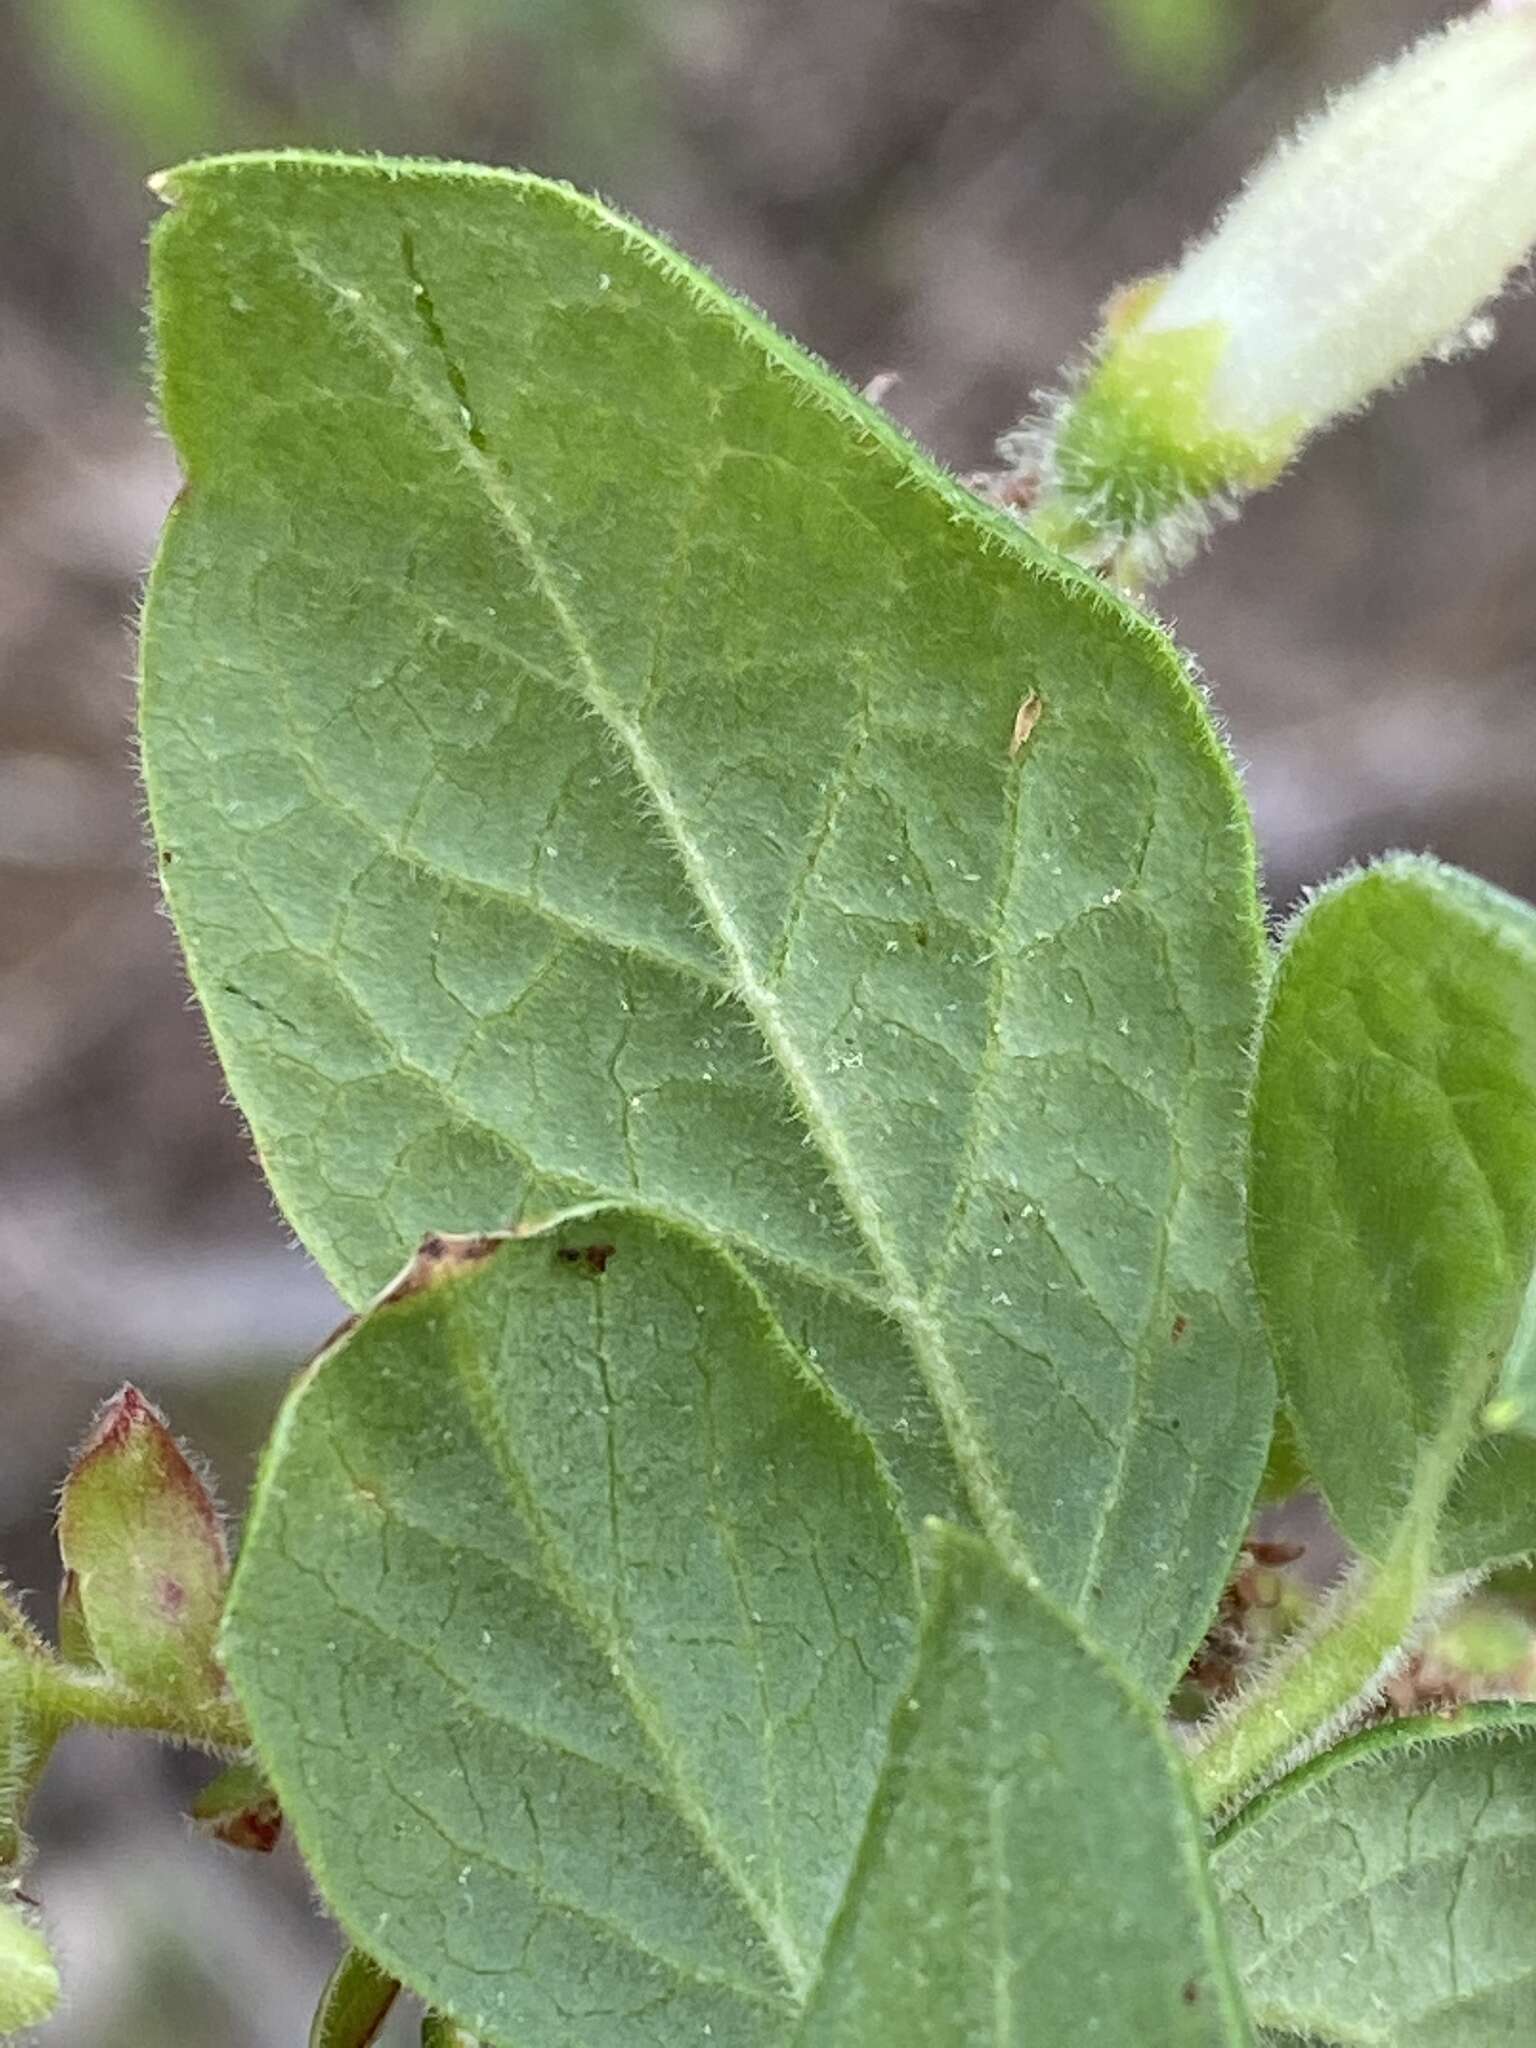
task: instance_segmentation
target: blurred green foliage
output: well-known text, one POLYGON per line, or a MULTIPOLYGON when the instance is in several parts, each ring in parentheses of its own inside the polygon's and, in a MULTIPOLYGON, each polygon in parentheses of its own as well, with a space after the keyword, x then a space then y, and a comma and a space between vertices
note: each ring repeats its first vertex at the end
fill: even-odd
POLYGON ((32 39, 67 95, 146 167, 218 148, 288 143, 448 150, 472 123, 475 96, 492 88, 484 67, 506 66, 514 83, 526 81, 535 66, 551 115, 586 133, 611 133, 616 111, 636 108, 635 69, 671 4, 666 0, 404 0, 383 8, 357 0, 19 0, 32 39))
POLYGON ((177 0, 22 0, 35 39, 73 94, 122 132, 127 141, 154 155, 206 148, 215 135, 242 132, 255 96, 241 72, 261 39, 279 39, 306 0, 222 0, 222 4, 200 9, 177 0))
MULTIPOLYGON (((383 6, 358 0, 17 0, 32 37, 73 101, 89 111, 146 168, 205 150, 293 141, 350 146, 453 150, 473 147, 473 124, 458 118, 464 101, 489 88, 477 75, 488 61, 537 72, 551 115, 585 144, 645 124, 646 57, 659 47, 673 0, 402 0, 383 6)), ((1240 39, 1248 0, 1082 0, 1106 15, 1125 63, 1152 90, 1183 95, 1201 91, 1226 69, 1240 39)))
POLYGON ((1227 69, 1240 43, 1247 12, 1246 0, 1098 0, 1113 27, 1126 60, 1143 79, 1162 89, 1194 94, 1206 88, 1227 69))

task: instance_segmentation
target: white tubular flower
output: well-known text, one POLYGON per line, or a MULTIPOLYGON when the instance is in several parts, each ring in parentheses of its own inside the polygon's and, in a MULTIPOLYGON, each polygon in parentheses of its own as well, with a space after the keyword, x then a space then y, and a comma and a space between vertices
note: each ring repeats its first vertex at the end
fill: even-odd
POLYGON ((1208 237, 1192 246, 1176 271, 1119 295, 1087 376, 1047 428, 1015 437, 1007 452, 1038 469, 1042 494, 1035 523, 1046 537, 1102 561, 1158 533, 1177 550, 1180 527, 1198 526, 1197 507, 1228 502, 1274 478, 1311 434, 1360 405, 1428 355, 1444 355, 1482 337, 1477 317, 1536 243, 1536 0, 1497 0, 1434 34, 1336 99, 1268 157, 1208 237))

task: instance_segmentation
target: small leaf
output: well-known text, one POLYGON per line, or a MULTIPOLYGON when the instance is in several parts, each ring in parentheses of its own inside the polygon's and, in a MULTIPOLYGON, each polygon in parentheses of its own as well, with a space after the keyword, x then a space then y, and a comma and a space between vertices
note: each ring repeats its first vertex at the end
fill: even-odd
POLYGON ((58 1652, 65 1662, 90 1668, 98 1665, 83 1611, 78 1573, 66 1570, 61 1580, 57 1611, 58 1652))
POLYGON ((368 2048, 377 2040, 399 1995, 402 1986, 361 1951, 350 1947, 342 1956, 326 1986, 312 2024, 309 2048, 368 2048))
POLYGON ((1179 1764, 1155 1712, 1091 1651, 1071 1623, 966 1534, 937 1530, 941 1569, 932 1595, 915 1682, 895 1718, 892 1755, 799 2048, 1025 2048, 1090 2040, 1104 2048, 1226 2048, 1249 2040, 1209 1888, 1198 1825, 1179 1764))
POLYGON ((474 2037, 443 2014, 429 2013, 423 2019, 421 2034, 421 2048, 480 2048, 474 2037))
POLYGON ((1536 1708, 1468 1708, 1454 1721, 1399 1722, 1346 1743, 1280 1785, 1248 1811, 1217 1852, 1214 1868, 1246 1994, 1256 2019, 1281 2041, 1316 2048, 1481 2048, 1536 2040, 1536 1708))
POLYGON ((1536 1446, 1477 1435, 1488 1388, 1515 1332, 1536 1249, 1536 912, 1471 879, 1426 861, 1397 859, 1322 893, 1293 928, 1277 971, 1262 1040, 1255 1101, 1252 1182, 1254 1267, 1301 1456, 1350 1542, 1379 1563, 1412 1535, 1439 1571, 1479 1570, 1536 1545, 1536 1446))
POLYGON ((276 1848, 282 1831, 282 1810, 263 1772, 254 1763, 242 1762, 230 1766, 200 1791, 193 1802, 190 1814, 201 1830, 228 1846, 256 1853, 270 1853, 276 1848))
POLYGON ((413 1989, 499 2048, 647 2048, 663 2038, 756 2048, 783 2038, 846 1882, 881 1765, 883 1734, 909 1666, 917 1600, 904 1530, 867 1439, 811 1375, 740 1268, 686 1233, 609 1211, 523 1241, 432 1239, 386 1299, 301 1382, 282 1412, 257 1490, 223 1637, 229 1671, 300 1847, 349 1935, 413 1989))
POLYGON ((59 1544, 67 1572, 74 1574, 80 1614, 93 1652, 105 1670, 125 1684, 166 1701, 203 1701, 223 1688, 212 1651, 230 1564, 222 1520, 203 1482, 155 1408, 132 1386, 126 1386, 102 1408, 64 1483, 59 1514, 59 1544))
POLYGON ((564 188, 498 172, 291 155, 195 163, 166 174, 152 267, 164 410, 188 476, 145 611, 143 718, 147 785, 170 901, 220 1054, 287 1215, 348 1299, 367 1300, 427 1228, 489 1229, 586 1199, 624 1200, 723 1240, 749 1265, 820 1372, 861 1417, 901 1485, 908 1518, 974 1519, 1163 1693, 1199 1639, 1253 1501, 1273 1404, 1242 1245, 1241 1124, 1264 955, 1247 818, 1229 763, 1168 640, 962 491, 825 371, 644 232, 564 188))
POLYGON ((57 2004, 60 1988, 57 1969, 46 1942, 34 1920, 15 1897, 0 1891, 0 2033, 13 2033, 40 2023, 49 2016, 57 2004))

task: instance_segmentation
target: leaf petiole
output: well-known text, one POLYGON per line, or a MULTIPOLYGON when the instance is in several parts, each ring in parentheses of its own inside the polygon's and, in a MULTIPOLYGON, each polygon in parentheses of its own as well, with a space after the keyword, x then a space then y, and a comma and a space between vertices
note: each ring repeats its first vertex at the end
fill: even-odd
POLYGON ((1479 1572, 1438 1579, 1432 1568, 1436 1533, 1486 1389, 1485 1376, 1463 1373, 1459 1393, 1424 1456, 1397 1535, 1383 1561, 1363 1558, 1321 1610, 1316 1622, 1284 1650, 1255 1686, 1218 1720, 1191 1759, 1196 1796, 1203 1812, 1228 1817, 1253 1795, 1341 1735, 1411 1651, 1422 1630, 1479 1580, 1479 1572))
POLYGON ((249 1747, 250 1738, 244 1715, 232 1697, 220 1696, 197 1702, 169 1701, 140 1692, 100 1673, 71 1667, 50 1657, 32 1662, 28 1673, 35 1710, 50 1722, 61 1727, 76 1723, 155 1733, 220 1753, 249 1747))

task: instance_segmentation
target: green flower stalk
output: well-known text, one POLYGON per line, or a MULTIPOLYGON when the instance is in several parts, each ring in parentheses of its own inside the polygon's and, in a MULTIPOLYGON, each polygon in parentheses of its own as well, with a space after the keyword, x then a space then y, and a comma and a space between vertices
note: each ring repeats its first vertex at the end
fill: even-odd
POLYGON ((1117 294, 1086 370, 1043 422, 1027 423, 1001 445, 1013 471, 1000 490, 1041 538, 1134 584, 1187 557, 1211 524, 1279 474, 1315 432, 1363 405, 1427 357, 1444 357, 1492 336, 1483 312, 1536 243, 1536 0, 1497 0, 1427 38, 1332 102, 1269 156, 1207 238, 1192 246, 1177 269, 1117 294))

